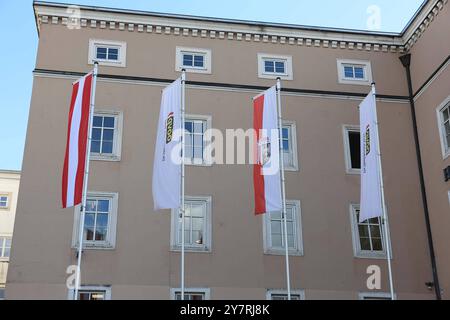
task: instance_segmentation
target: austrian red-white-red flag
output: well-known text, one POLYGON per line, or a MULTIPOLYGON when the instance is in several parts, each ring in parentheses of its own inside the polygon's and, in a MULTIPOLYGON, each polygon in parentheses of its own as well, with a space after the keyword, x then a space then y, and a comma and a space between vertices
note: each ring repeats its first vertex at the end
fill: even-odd
POLYGON ((278 126, 278 117, 276 88, 275 86, 266 91, 262 94, 254 98, 254 121, 255 139, 256 163, 254 166, 254 182, 255 204, 255 213, 256 215, 282 210, 282 203, 280 173, 279 131, 278 126))
POLYGON ((86 162, 88 135, 89 119, 92 91, 93 73, 90 73, 73 84, 73 89, 69 114, 69 119, 67 141, 63 173, 62 186, 62 200, 63 208, 73 207, 82 203, 82 197, 86 162))

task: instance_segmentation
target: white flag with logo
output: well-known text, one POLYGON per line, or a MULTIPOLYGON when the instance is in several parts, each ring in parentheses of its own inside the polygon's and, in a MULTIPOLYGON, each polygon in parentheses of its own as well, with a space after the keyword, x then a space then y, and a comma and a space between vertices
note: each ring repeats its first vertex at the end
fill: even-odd
POLYGON ((154 206, 155 210, 172 209, 176 209, 180 207, 181 169, 181 163, 180 156, 182 135, 177 133, 181 128, 181 104, 182 92, 181 79, 179 79, 163 90, 155 151, 153 174, 153 192, 154 206))
POLYGON ((379 158, 378 141, 376 106, 376 96, 374 92, 371 92, 360 105, 361 144, 361 193, 360 214, 359 221, 363 222, 370 219, 383 216, 383 209, 381 189, 381 179, 379 158))

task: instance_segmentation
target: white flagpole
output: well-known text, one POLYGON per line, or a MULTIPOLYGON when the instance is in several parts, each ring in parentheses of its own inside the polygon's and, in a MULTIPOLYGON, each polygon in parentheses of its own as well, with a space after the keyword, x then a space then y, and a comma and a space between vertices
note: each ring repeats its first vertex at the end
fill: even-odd
POLYGON ((95 62, 94 65, 92 91, 89 114, 88 135, 88 140, 86 154, 85 175, 84 180, 82 200, 82 205, 80 211, 79 236, 78 247, 77 268, 76 281, 74 295, 73 299, 78 301, 78 295, 80 287, 81 277, 81 262, 83 250, 84 227, 85 213, 87 201, 88 183, 90 164, 90 155, 92 135, 92 125, 95 108, 95 104, 96 88, 98 72, 98 62, 95 62))
POLYGON ((284 223, 284 232, 285 252, 286 266, 287 284, 288 300, 291 300, 290 274, 289 255, 289 251, 287 229, 287 221, 286 196, 285 175, 284 160, 284 156, 282 140, 282 131, 281 94, 281 79, 277 77, 277 95, 278 117, 279 139, 279 147, 281 171, 281 175, 282 199, 282 212, 284 223))
POLYGON ((186 73, 184 69, 182 71, 182 84, 181 119, 182 141, 182 159, 181 182, 181 201, 180 216, 182 220, 182 232, 181 272, 181 300, 185 300, 185 95, 186 73))
MULTIPOLYGON (((377 113, 377 108, 375 103, 375 115, 377 139, 378 159, 379 170, 380 180, 381 192, 383 215, 383 225, 385 234, 386 248, 388 264, 389 280, 390 286, 391 300, 395 300, 392 267, 391 246, 390 232, 389 228, 388 217, 386 207, 384 187, 382 166, 381 159, 381 154, 379 132, 379 125, 377 113)), ((372 94, 376 100, 376 90, 375 83, 372 83, 372 94)))

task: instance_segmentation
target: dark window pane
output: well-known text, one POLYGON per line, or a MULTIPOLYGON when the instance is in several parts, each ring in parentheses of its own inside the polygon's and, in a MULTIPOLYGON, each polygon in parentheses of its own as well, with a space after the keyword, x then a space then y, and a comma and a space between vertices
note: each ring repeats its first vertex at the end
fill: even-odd
POLYGON ((358 228, 359 232, 359 236, 362 237, 369 237, 368 226, 362 225, 361 224, 358 228))
POLYGON ((107 233, 107 228, 99 227, 97 227, 96 232, 95 241, 106 241, 107 233))
POLYGON ((106 48, 101 47, 97 48, 97 59, 106 59, 107 57, 107 48, 106 48))
POLYGON ((105 129, 103 133, 103 140, 106 141, 111 141, 109 142, 113 141, 114 131, 113 129, 105 129))
POLYGON ((115 122, 115 118, 113 117, 104 117, 104 122, 103 126, 106 128, 114 128, 115 122))
POLYGON ((192 122, 185 122, 185 130, 186 130, 191 133, 192 133, 193 129, 193 125, 192 122))
POLYGON ((113 152, 113 144, 112 142, 108 142, 104 141, 102 145, 102 153, 105 154, 112 154, 113 152))
POLYGON ((355 78, 360 79, 364 79, 364 69, 361 67, 355 67, 355 78))
POLYGON ((194 66, 197 67, 203 67, 204 65, 204 57, 202 56, 195 56, 194 59, 194 66))
POLYGON ((111 60, 118 60, 118 49, 114 48, 110 48, 108 54, 108 59, 111 60))
POLYGON ((91 144, 91 152, 96 153, 100 153, 100 141, 92 141, 91 144))
POLYGON ((193 55, 184 54, 183 57, 183 65, 186 66, 192 66, 193 64, 193 55))
POLYGON ((367 251, 371 251, 370 239, 368 238, 364 238, 360 237, 361 250, 367 251))
POLYGON ((360 143, 360 133, 358 132, 350 132, 348 133, 349 137, 350 156, 351 160, 351 168, 354 169, 361 169, 361 164, 360 143))
POLYGON ((287 140, 283 140, 283 150, 289 151, 289 141, 287 140))
POLYGON ((92 133, 92 138, 93 140, 97 140, 97 141, 101 140, 101 129, 97 128, 93 128, 92 133))
POLYGON ((93 122, 93 126, 96 127, 102 127, 103 123, 103 117, 99 116, 94 116, 93 122))
POLYGON ((353 78, 354 76, 353 71, 353 67, 347 66, 345 66, 344 69, 345 77, 348 78, 353 78))
POLYGON ((373 249, 375 251, 381 251, 383 250, 382 245, 382 240, 379 238, 374 238, 376 239, 372 239, 373 249))
POLYGON ((276 70, 274 70, 274 65, 273 61, 265 61, 265 72, 269 72, 272 73, 276 70))
POLYGON ((109 201, 107 200, 99 200, 98 203, 98 212, 109 212, 109 201))
POLYGON ((277 73, 285 73, 285 66, 284 62, 276 62, 275 64, 275 68, 277 73))

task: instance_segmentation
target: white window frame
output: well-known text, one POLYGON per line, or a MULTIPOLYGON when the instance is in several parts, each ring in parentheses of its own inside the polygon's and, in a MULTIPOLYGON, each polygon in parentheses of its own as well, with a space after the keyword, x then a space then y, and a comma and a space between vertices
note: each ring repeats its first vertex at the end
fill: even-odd
MULTIPOLYGON (((12 234, 0 234, 0 238, 8 239, 11 240, 10 254, 11 256, 12 240, 12 234)), ((10 260, 10 257, 1 257, 1 255, 0 256, 0 262, 6 262, 10 260)), ((0 254, 4 253, 3 252, 4 248, 6 248, 6 243, 4 242, 0 248, 0 254)))
POLYGON ((127 47, 127 43, 125 42, 109 40, 93 39, 89 39, 89 43, 88 64, 93 65, 97 61, 101 66, 118 67, 125 68, 126 66, 127 47), (118 57, 117 61, 113 60, 103 59, 97 59, 96 55, 97 47, 105 47, 110 47, 119 49, 118 57))
POLYGON ((176 47, 176 58, 175 71, 180 72, 184 69, 188 72, 193 73, 208 74, 212 74, 212 52, 210 49, 198 48, 180 47, 176 47), (183 55, 184 53, 196 55, 204 55, 204 68, 196 67, 183 66, 183 55))
MULTIPOLYGON (((110 200, 111 210, 110 215, 108 221, 108 235, 106 241, 83 241, 83 249, 90 250, 114 250, 116 246, 116 242, 118 206, 118 200, 119 194, 117 193, 103 192, 89 191, 87 198, 107 198, 110 200)), ((74 211, 74 222, 72 240, 72 248, 74 249, 78 248, 79 240, 80 211, 80 206, 77 206, 74 211)))
POLYGON ((123 125, 123 112, 116 110, 108 110, 100 108, 94 112, 94 116, 110 117, 114 117, 115 119, 114 137, 113 150, 113 154, 103 154, 95 153, 91 152, 90 159, 94 161, 103 161, 120 162, 121 160, 122 145, 123 125))
POLYGON ((299 171, 298 151, 297 140, 297 129, 296 122, 294 121, 283 120, 282 125, 284 127, 290 127, 291 135, 292 157, 293 161, 292 165, 288 166, 284 166, 286 171, 295 172, 299 171))
POLYGON ((11 202, 12 194, 10 193, 0 193, 0 197, 5 197, 7 198, 6 205, 7 206, 1 207, 0 206, 0 210, 9 210, 11 206, 11 202))
POLYGON ((383 251, 375 252, 377 251, 370 251, 362 250, 361 247, 359 232, 358 226, 358 222, 356 218, 356 211, 360 209, 360 204, 350 204, 350 215, 352 231, 352 237, 354 253, 355 258, 368 259, 383 259, 383 260, 387 258, 387 246, 388 248, 387 242, 385 238, 384 225, 381 225, 381 231, 380 229, 382 239, 383 251))
MULTIPOLYGON (((298 200, 286 200, 287 206, 295 206, 297 214, 296 219, 296 233, 297 237, 296 239, 297 243, 296 244, 297 248, 293 249, 289 248, 289 256, 304 256, 303 237, 302 223, 301 202, 298 200)), ((271 245, 270 215, 271 214, 265 214, 263 217, 263 236, 264 254, 269 255, 285 255, 285 248, 273 248, 271 245)), ((284 223, 282 223, 282 228, 284 228, 284 223)))
MULTIPOLYGON (((186 202, 191 201, 200 201, 206 203, 206 213, 204 219, 204 240, 202 245, 196 246, 190 246, 186 244, 185 250, 189 252, 208 253, 212 252, 212 196, 186 196, 185 199, 186 202)), ((171 251, 176 252, 181 252, 181 245, 177 245, 177 227, 179 216, 179 209, 171 210, 171 234, 170 239, 171 251)))
POLYGON ((293 67, 292 56, 286 55, 279 55, 267 53, 257 53, 258 67, 258 77, 264 79, 275 79, 280 78, 283 80, 293 80, 293 67), (283 60, 285 63, 285 72, 284 74, 273 72, 275 73, 269 73, 265 72, 265 60, 283 60))
POLYGON ((450 96, 449 96, 436 108, 438 123, 438 127, 441 144, 442 154, 444 160, 450 156, 450 146, 447 146, 446 136, 442 111, 447 108, 449 108, 450 110, 450 96))
MULTIPOLYGON (((105 301, 110 300, 112 300, 111 295, 111 286, 81 286, 79 290, 79 292, 88 291, 93 292, 104 291, 105 293, 105 301)), ((75 294, 75 290, 74 289, 70 289, 68 292, 68 300, 73 300, 75 294)))
MULTIPOLYGON (((380 292, 360 292, 358 295, 359 300, 368 300, 365 298, 380 298, 388 300, 393 300, 391 299, 391 295, 390 293, 380 292)), ((394 298, 397 299, 397 296, 394 292, 394 298)))
POLYGON ((196 161, 192 162, 191 159, 185 159, 185 165, 189 166, 212 167, 212 157, 207 155, 205 151, 209 148, 206 147, 212 143, 211 129, 212 127, 212 116, 206 115, 186 114, 185 118, 185 122, 188 121, 202 121, 206 123, 206 125, 203 142, 204 141, 203 159, 201 163, 196 161))
MULTIPOLYGON (((196 294, 203 294, 204 296, 204 301, 206 301, 210 300, 210 289, 208 288, 185 288, 185 294, 191 294, 189 293, 196 294)), ((171 288, 170 291, 170 300, 175 300, 176 295, 178 292, 181 296, 181 288, 171 288)))
MULTIPOLYGON (((267 300, 271 301, 273 295, 281 295, 288 296, 288 294, 287 290, 283 289, 268 289, 266 293, 266 300, 267 300)), ((300 298, 300 300, 305 300, 305 291, 303 290, 291 290, 291 296, 299 296, 300 298)))
POLYGON ((373 80, 371 62, 367 60, 359 60, 341 59, 337 59, 338 79, 339 84, 362 85, 367 86, 372 84, 373 80), (365 78, 361 79, 349 78, 345 77, 344 67, 349 65, 354 66, 360 66, 364 68, 364 72, 365 78))
POLYGON ((360 126, 354 125, 343 125, 343 131, 344 147, 345 157, 346 173, 349 174, 360 175, 361 173, 361 169, 356 169, 352 168, 351 153, 349 137, 349 132, 358 132, 361 134, 360 126))

